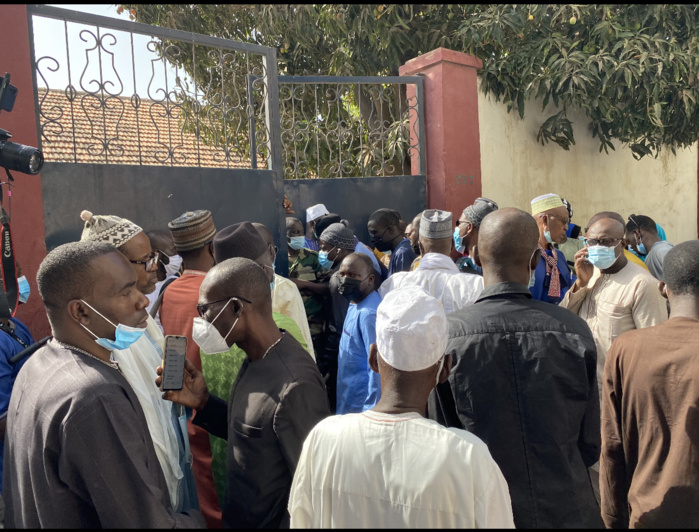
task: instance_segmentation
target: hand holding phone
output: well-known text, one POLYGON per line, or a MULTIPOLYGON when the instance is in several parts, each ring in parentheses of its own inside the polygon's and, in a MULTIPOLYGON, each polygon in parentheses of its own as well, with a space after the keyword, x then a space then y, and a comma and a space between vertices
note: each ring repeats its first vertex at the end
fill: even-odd
POLYGON ((575 264, 575 269, 577 277, 576 284, 578 288, 583 288, 588 284, 594 272, 594 267, 588 260, 588 253, 587 246, 585 246, 575 254, 574 258, 575 264))
POLYGON ((162 360, 162 380, 160 386, 161 391, 176 390, 181 390, 183 386, 187 340, 185 336, 169 335, 165 336, 165 348, 162 360))

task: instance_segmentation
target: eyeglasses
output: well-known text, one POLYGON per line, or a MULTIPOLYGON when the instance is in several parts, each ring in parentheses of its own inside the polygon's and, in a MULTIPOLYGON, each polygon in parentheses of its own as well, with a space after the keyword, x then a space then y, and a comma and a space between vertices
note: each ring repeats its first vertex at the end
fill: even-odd
POLYGON ((198 313, 201 318, 203 318, 211 306, 222 302, 226 302, 232 299, 242 300, 252 305, 252 302, 244 298, 237 296, 232 296, 219 300, 202 304, 197 304, 196 307, 198 313))
POLYGON ((608 238, 598 239, 584 238, 584 242, 586 246, 596 246, 600 245, 606 247, 612 247, 616 245, 616 243, 622 240, 621 238, 608 238))
POLYGON ((548 215, 552 218, 553 218, 557 219, 563 223, 563 225, 567 225, 570 224, 571 221, 569 217, 563 218, 561 218, 555 215, 548 215))
POLYGON ((146 271, 150 271, 156 266, 158 261, 160 257, 160 251, 155 251, 150 253, 151 254, 148 260, 144 261, 132 260, 129 259, 129 262, 136 264, 141 264, 145 265, 146 271))

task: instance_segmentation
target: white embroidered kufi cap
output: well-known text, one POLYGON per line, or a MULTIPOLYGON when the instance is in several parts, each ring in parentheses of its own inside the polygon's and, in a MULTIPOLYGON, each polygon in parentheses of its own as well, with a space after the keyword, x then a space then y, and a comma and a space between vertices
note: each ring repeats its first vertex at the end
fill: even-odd
POLYGON ((377 346, 380 355, 386 363, 400 371, 420 371, 436 364, 446 352, 448 337, 448 324, 446 314, 441 303, 419 286, 397 288, 388 293, 378 307, 377 312, 376 330, 377 346))

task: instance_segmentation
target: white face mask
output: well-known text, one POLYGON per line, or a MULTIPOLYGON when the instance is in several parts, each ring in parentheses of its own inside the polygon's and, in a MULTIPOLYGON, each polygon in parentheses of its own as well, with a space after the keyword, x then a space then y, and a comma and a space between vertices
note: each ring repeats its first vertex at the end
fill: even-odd
POLYGON ((227 352, 231 349, 226 342, 227 337, 228 337, 240 318, 237 318, 224 338, 213 324, 232 300, 238 298, 231 298, 212 321, 208 322, 202 318, 193 318, 193 324, 192 337, 195 342, 200 348, 203 353, 208 354, 218 354, 227 352))
POLYGON ((168 256, 169 260, 169 264, 165 265, 165 272, 168 277, 174 276, 179 270, 181 266, 182 262, 181 256, 177 255, 168 256))

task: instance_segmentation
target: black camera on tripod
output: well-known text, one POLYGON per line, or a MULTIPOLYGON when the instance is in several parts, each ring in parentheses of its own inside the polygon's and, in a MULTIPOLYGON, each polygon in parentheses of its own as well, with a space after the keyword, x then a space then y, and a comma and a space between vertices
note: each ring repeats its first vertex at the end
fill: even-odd
MULTIPOLYGON (((13 134, 3 129, 0 129, 0 166, 8 170, 13 170, 33 175, 37 174, 41 170, 44 160, 42 152, 37 148, 9 141, 13 134)), ((10 84, 10 74, 6 73, 0 80, 0 111, 4 110, 9 112, 12 111, 18 90, 16 87, 10 84)))

